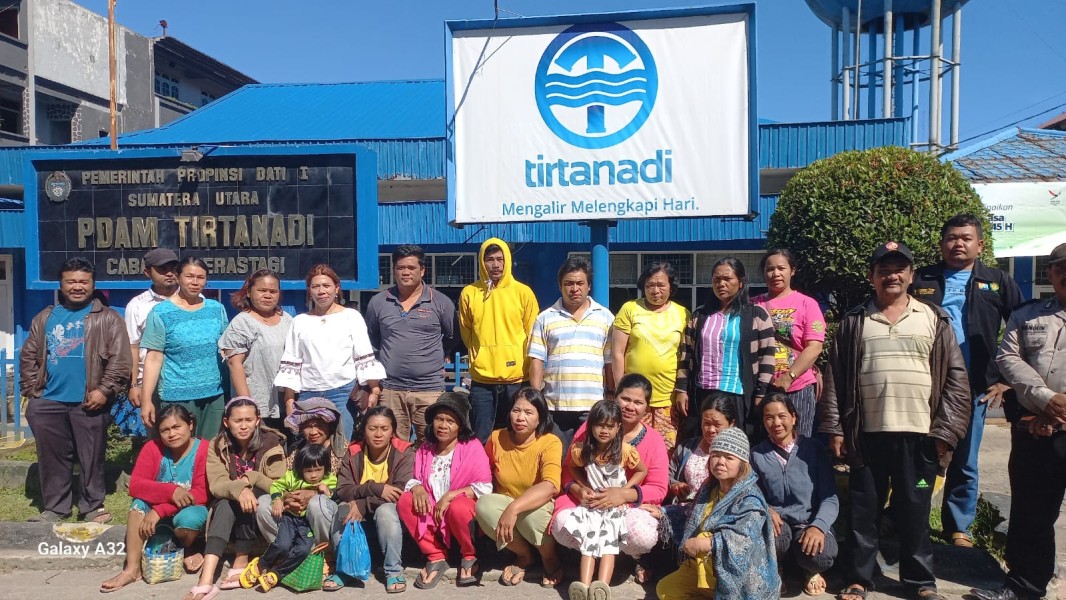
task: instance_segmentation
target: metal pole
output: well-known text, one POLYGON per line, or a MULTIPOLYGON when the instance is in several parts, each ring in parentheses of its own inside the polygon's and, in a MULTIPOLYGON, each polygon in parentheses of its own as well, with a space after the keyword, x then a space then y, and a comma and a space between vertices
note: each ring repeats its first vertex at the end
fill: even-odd
POLYGON ((844 120, 849 120, 852 118, 851 113, 851 73, 848 64, 850 57, 851 27, 850 24, 850 9, 845 6, 842 11, 842 72, 841 70, 842 82, 843 102, 842 111, 844 120))
POLYGON ((950 119, 950 146, 953 150, 958 148, 959 124, 960 85, 961 63, 961 37, 962 33, 961 24, 962 17, 961 8, 961 3, 956 3, 953 15, 953 39, 952 60, 954 64, 952 68, 952 97, 950 119))
MULTIPOLYGON (((919 59, 911 59, 911 71, 912 103, 911 114, 912 136, 912 143, 918 142, 919 137, 919 131, 918 114, 920 106, 920 79, 921 71, 919 59)), ((920 38, 919 31, 916 27, 912 34, 912 46, 913 44, 912 56, 919 57, 920 49, 920 38)))
POLYGON ((839 38, 840 30, 836 25, 831 28, 832 40, 831 90, 831 118, 835 121, 839 119, 840 111, 840 87, 842 80, 840 70, 840 42, 839 38))
POLYGON ((884 48, 882 99, 882 118, 888 118, 892 116, 893 89, 893 11, 892 0, 885 0, 885 8, 883 42, 884 48))
POLYGON ((939 115, 941 108, 939 95, 940 89, 941 24, 941 5, 940 0, 934 0, 931 5, 930 80, 930 92, 929 151, 936 151, 940 140, 939 123, 939 115))
POLYGON ((855 120, 861 119, 861 106, 860 102, 861 86, 861 74, 860 70, 861 58, 861 30, 862 0, 858 1, 856 16, 855 39, 855 64, 854 98, 853 102, 855 110, 855 120))
POLYGON ((110 97, 110 147, 113 151, 117 149, 117 102, 116 79, 115 23, 115 8, 116 0, 108 0, 108 25, 110 97))
MULTIPOLYGON (((903 117, 905 96, 904 95, 906 81, 905 78, 905 62, 900 60, 895 60, 895 71, 894 75, 895 83, 895 96, 893 100, 894 110, 892 116, 897 117, 903 117)), ((903 16, 900 15, 895 18, 895 25, 894 56, 900 56, 904 55, 906 29, 903 16)))
POLYGON ((878 64, 876 59, 877 49, 877 36, 871 28, 867 34, 869 46, 867 85, 867 118, 876 118, 877 100, 877 94, 878 64))
POLYGON ((610 273, 609 256, 610 221, 589 221, 593 277, 592 286, 592 296, 596 301, 605 306, 609 306, 610 301, 609 294, 610 273))

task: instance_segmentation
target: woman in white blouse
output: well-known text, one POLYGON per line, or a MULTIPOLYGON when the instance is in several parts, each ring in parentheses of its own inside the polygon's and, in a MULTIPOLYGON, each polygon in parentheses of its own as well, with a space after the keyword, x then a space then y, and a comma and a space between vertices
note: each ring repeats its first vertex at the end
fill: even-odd
POLYGON ((374 354, 365 323, 359 312, 339 304, 340 281, 335 271, 326 264, 312 266, 306 278, 308 293, 312 306, 308 312, 295 317, 286 343, 275 385, 284 389, 286 415, 291 414, 296 395, 324 397, 333 402, 341 414, 341 430, 346 438, 350 438, 359 409, 355 400, 362 385, 369 394, 363 404, 372 406, 376 404, 380 390, 379 380, 386 378, 385 370, 374 354))

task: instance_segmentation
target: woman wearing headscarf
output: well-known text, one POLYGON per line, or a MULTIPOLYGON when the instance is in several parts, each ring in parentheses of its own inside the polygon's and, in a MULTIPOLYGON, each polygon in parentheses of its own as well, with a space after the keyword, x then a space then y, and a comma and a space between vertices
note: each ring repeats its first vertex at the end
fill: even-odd
POLYGON ((777 600, 780 596, 781 586, 774 547, 774 532, 767 504, 761 493, 749 464, 750 448, 746 435, 739 428, 728 428, 717 434, 711 446, 710 463, 711 475, 697 493, 694 502, 685 505, 651 506, 645 508, 660 519, 660 532, 664 542, 673 543, 677 548, 680 568, 660 581, 656 587, 656 596, 662 600, 713 598, 717 600, 777 600))

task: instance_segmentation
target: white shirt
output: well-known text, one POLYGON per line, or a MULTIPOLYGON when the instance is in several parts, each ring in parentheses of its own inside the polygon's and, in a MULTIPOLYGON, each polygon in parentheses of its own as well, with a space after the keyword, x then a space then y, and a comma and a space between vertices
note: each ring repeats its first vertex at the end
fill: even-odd
POLYGON ((385 369, 375 357, 364 319, 358 311, 351 309, 344 309, 335 313, 323 316, 305 313, 295 317, 284 350, 279 371, 274 381, 276 386, 288 388, 296 392, 333 390, 355 381, 361 384, 371 380, 380 380, 386 377, 385 369))
MULTIPOLYGON (((168 299, 168 297, 160 295, 150 288, 136 296, 129 301, 125 310, 125 320, 128 334, 131 344, 139 344, 145 328, 148 315, 155 306, 168 299)), ((144 362, 147 352, 146 348, 139 348, 139 357, 138 374, 136 386, 141 386, 143 378, 143 370, 144 362)))

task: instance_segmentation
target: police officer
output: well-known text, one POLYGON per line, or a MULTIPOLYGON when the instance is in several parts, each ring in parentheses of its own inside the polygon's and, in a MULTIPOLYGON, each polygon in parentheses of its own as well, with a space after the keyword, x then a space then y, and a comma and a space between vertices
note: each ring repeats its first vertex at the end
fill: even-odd
POLYGON ((1034 599, 1043 597, 1055 568, 1055 525, 1066 490, 1066 395, 1066 280, 1066 244, 1060 244, 1051 253, 1048 264, 1048 276, 1054 288, 1055 297, 1044 300, 1036 300, 1018 307, 1011 316, 996 359, 1000 372, 1016 393, 1016 399, 1008 397, 1005 408, 1012 425, 1011 451, 1008 468, 1011 491, 1011 506, 1005 558, 1010 570, 1005 584, 1000 590, 972 590, 973 595, 980 600, 1034 599))

